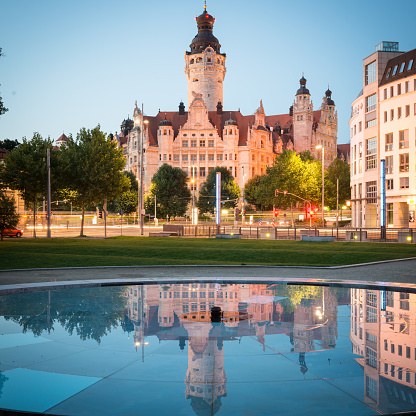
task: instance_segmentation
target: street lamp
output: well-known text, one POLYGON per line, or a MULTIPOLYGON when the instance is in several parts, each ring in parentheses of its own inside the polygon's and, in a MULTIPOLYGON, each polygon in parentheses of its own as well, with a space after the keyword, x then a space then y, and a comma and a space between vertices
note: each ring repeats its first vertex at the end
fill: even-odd
POLYGON ((143 198, 144 198, 143 185, 143 157, 144 149, 143 145, 144 135, 144 124, 149 124, 148 120, 144 120, 143 108, 143 104, 142 104, 140 132, 141 133, 140 148, 140 183, 139 198, 140 196, 139 205, 140 228, 140 235, 143 235, 144 221, 143 211, 144 207, 144 203, 143 198))
POLYGON ((324 189, 325 191, 324 184, 324 146, 322 145, 317 145, 316 148, 317 150, 322 149, 322 226, 324 226, 324 189))
POLYGON ((192 217, 191 215, 192 221, 192 225, 195 225, 196 221, 195 220, 195 166, 193 165, 191 166, 192 172, 192 177, 191 181, 192 191, 192 217))

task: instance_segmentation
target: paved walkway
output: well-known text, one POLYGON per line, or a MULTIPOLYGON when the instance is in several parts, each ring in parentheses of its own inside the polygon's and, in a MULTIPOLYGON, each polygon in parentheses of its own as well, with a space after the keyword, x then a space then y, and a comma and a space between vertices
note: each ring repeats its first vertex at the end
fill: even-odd
POLYGON ((284 281, 296 283, 305 282, 312 284, 323 283, 337 285, 353 285, 406 287, 416 292, 416 258, 337 267, 315 267, 243 266, 153 266, 119 267, 69 268, 0 271, 0 294, 28 290, 31 286, 45 289, 53 286, 70 287, 80 284, 94 286, 120 283, 131 284, 143 282, 170 282, 176 280, 193 281, 197 280, 212 281, 241 281, 246 280, 270 282, 284 281))

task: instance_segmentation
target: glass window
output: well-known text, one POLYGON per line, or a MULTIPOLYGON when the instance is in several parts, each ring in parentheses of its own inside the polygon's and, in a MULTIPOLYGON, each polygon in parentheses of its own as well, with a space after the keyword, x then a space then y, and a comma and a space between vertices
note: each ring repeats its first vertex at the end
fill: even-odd
POLYGON ((405 66, 405 62, 403 62, 400 67, 399 73, 402 73, 404 69, 405 66))
POLYGON ((388 203, 387 205, 386 216, 387 224, 389 225, 393 225, 393 203, 388 203))
POLYGON ((366 183, 366 194, 368 203, 376 203, 377 201, 377 182, 375 181, 371 181, 366 183))
POLYGON ((199 157, 200 161, 205 161, 206 159, 206 155, 204 154, 200 154, 200 159, 199 157))
POLYGON ((401 130, 403 131, 399 131, 399 149, 409 148, 409 131, 407 130, 401 130))
POLYGON ((206 177, 206 171, 205 167, 201 167, 200 170, 200 177, 206 177))
POLYGON ((376 81, 376 61, 375 61, 371 63, 365 66, 365 85, 371 84, 371 83, 376 81))
POLYGON ((188 140, 183 140, 182 143, 182 147, 188 147, 188 140))
POLYGON ((214 154, 208 154, 208 161, 214 161, 214 154))
POLYGON ((369 95, 371 96, 366 97, 366 112, 368 112, 372 111, 376 109, 376 94, 369 95))
POLYGON ((191 140, 191 147, 197 147, 197 140, 191 140))
POLYGON ((409 81, 406 81, 405 84, 405 93, 408 93, 409 91, 409 81))
POLYGON ((395 76, 397 72, 398 66, 399 65, 395 65, 394 69, 393 70, 392 76, 395 76))
POLYGON ((223 155, 221 154, 217 154, 217 161, 222 161, 223 159, 223 155))
POLYGON ((413 58, 412 60, 410 60, 407 68, 408 72, 412 67, 413 63, 413 58))
POLYGON ((191 160, 192 162, 196 162, 197 160, 197 155, 196 154, 192 154, 191 156, 191 160))
POLYGON ((404 177, 400 178, 400 189, 408 189, 409 187, 409 177, 404 177))
POLYGON ((393 149, 393 133, 389 133, 385 135, 385 151, 392 151, 393 149))
POLYGON ((366 142, 366 170, 372 170, 377 168, 377 142, 375 136, 374 138, 368 139, 366 142))
POLYGON ((410 105, 406 105, 405 116, 408 117, 410 116, 410 105))
POLYGON ((393 179, 388 179, 387 178, 386 183, 387 190, 393 190, 393 179))
POLYGON ((400 82, 397 86, 397 95, 401 95, 401 85, 400 82))
POLYGON ((389 68, 386 75, 386 78, 389 78, 390 77, 391 69, 392 68, 389 68))
POLYGON ((386 159, 386 174, 392 174, 393 172, 393 156, 387 156, 386 159))
POLYGON ((188 162, 188 155, 187 154, 183 154, 182 157, 182 161, 186 162, 187 160, 188 162))
POLYGON ((208 140, 208 147, 214 147, 214 140, 208 140))
POLYGON ((206 144, 205 140, 200 140, 200 147, 205 147, 205 142, 206 144))
POLYGON ((400 119, 402 115, 402 108, 400 107, 398 107, 398 113, 397 113, 398 115, 398 119, 400 119))
POLYGON ((406 154, 400 154, 399 157, 400 162, 399 167, 399 171, 402 172, 408 172, 409 170, 409 153, 404 153, 406 154))
POLYGON ((179 162, 179 155, 178 154, 174 154, 174 161, 179 162))

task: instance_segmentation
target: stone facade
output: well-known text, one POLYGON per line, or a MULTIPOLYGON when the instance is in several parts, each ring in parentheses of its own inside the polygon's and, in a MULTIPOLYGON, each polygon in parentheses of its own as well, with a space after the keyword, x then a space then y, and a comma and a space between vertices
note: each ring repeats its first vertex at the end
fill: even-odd
POLYGON ((141 143, 143 139, 143 159, 145 191, 149 188, 153 176, 161 165, 165 163, 182 169, 195 179, 195 191, 199 190, 209 171, 217 166, 228 167, 241 189, 252 176, 265 174, 267 167, 272 165, 276 156, 286 149, 293 149, 299 152, 308 150, 319 159, 322 155, 316 149, 316 145, 321 144, 325 147, 325 166, 327 167, 337 155, 337 115, 330 91, 326 91, 320 110, 314 110, 310 94, 306 87, 306 80, 303 76, 293 104, 288 114, 274 115, 267 115, 262 102, 254 114, 245 116, 239 111, 223 111, 223 83, 226 71, 225 62, 227 56, 219 51, 221 46, 213 34, 213 26, 215 19, 205 11, 197 17, 198 33, 190 45, 190 51, 185 52, 185 72, 188 83, 188 112, 185 111, 185 106, 181 101, 178 111, 160 112, 155 116, 143 116, 136 103, 133 119, 124 120, 121 126, 121 133, 114 136, 123 148, 126 159, 126 169, 137 174, 139 170, 141 143))

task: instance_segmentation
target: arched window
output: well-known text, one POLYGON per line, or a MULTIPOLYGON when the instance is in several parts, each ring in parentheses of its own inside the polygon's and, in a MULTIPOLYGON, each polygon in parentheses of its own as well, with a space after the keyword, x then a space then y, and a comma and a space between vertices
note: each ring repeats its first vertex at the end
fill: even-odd
POLYGON ((196 78, 192 80, 194 81, 192 82, 198 82, 198 79, 196 78))
POLYGON ((194 64, 195 61, 193 60, 195 59, 191 59, 190 64, 194 64))

